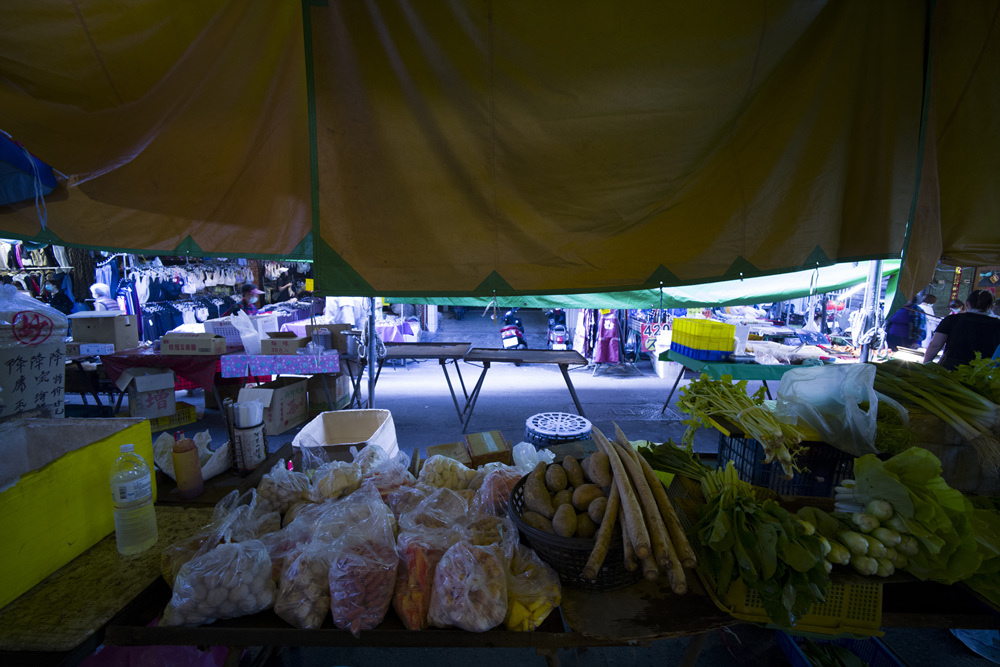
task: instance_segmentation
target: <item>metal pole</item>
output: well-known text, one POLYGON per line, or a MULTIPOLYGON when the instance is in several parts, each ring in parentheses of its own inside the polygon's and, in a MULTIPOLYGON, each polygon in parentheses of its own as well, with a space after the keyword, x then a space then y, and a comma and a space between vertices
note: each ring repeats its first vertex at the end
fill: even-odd
MULTIPOLYGON (((865 292, 862 310, 864 317, 864 323, 862 329, 862 335, 874 328, 880 319, 876 315, 880 293, 882 273, 882 260, 874 260, 869 262, 869 274, 865 292)), ((870 338, 863 339, 860 354, 860 361, 864 363, 870 360, 870 338)))
POLYGON ((375 325, 375 297, 369 297, 369 333, 368 340, 369 344, 368 355, 368 409, 374 409, 375 369, 375 358, 377 354, 377 345, 375 345, 376 332, 375 325))

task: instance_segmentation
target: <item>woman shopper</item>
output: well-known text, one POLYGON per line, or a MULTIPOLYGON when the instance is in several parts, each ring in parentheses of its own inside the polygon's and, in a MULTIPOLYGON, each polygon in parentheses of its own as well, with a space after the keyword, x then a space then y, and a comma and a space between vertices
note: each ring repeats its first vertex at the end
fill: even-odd
POLYGON ((982 290, 975 290, 967 298, 965 311, 945 317, 938 326, 926 350, 923 361, 927 363, 933 360, 941 349, 945 349, 940 364, 950 370, 960 365, 969 363, 978 351, 984 358, 991 357, 1000 345, 1000 320, 989 315, 994 299, 992 293, 982 290))

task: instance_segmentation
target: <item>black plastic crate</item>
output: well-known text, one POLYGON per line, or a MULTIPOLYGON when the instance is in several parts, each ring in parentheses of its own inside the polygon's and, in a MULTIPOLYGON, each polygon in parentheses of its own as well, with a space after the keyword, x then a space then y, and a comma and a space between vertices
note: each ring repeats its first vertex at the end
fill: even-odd
POLYGON ((825 443, 817 442, 801 443, 809 450, 796 458, 796 463, 804 471, 793 474, 792 479, 785 479, 781 465, 776 462, 765 464, 763 447, 757 440, 744 437, 738 434, 727 435, 720 432, 718 456, 718 467, 724 467, 731 459, 740 478, 754 485, 768 488, 781 495, 798 496, 832 497, 837 484, 853 475, 853 456, 825 443))

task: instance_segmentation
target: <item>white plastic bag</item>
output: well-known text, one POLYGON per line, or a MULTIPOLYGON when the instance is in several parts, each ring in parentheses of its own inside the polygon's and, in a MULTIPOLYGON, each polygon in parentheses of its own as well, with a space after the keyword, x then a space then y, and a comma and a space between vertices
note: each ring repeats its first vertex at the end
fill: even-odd
POLYGON ((552 463, 555 459, 555 454, 547 449, 538 450, 534 444, 526 442, 522 442, 515 445, 512 455, 515 467, 519 468, 526 474, 535 468, 538 462, 543 461, 547 463, 552 463))
POLYGON ((874 443, 879 398, 873 387, 876 368, 870 364, 835 364, 831 365, 794 368, 784 373, 777 395, 775 413, 778 417, 792 422, 801 421, 814 429, 824 442, 856 456, 877 452, 874 443))
POLYGON ((247 354, 253 355, 257 355, 261 354, 261 335, 254 323, 246 313, 241 310, 230 318, 231 323, 239 332, 244 349, 247 354))

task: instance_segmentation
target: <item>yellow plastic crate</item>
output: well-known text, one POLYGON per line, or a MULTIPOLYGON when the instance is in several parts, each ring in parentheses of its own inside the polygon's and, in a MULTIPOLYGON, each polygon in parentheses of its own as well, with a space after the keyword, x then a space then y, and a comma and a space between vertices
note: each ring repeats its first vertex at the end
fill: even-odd
POLYGON ((717 360, 732 352, 735 341, 735 325, 699 318, 678 318, 673 321, 671 340, 671 348, 695 358, 703 358, 698 352, 719 353, 705 357, 711 360, 717 360))
MULTIPOLYGON (((853 583, 847 584, 832 582, 826 593, 826 602, 812 606, 809 612, 800 618, 792 630, 795 634, 881 636, 882 584, 877 582, 853 583)), ((759 596, 755 591, 748 589, 741 578, 734 581, 722 599, 717 596, 715 580, 700 568, 695 569, 710 598, 719 609, 738 619, 764 625, 771 625, 771 620, 764 610, 759 596)), ((702 548, 697 539, 693 539, 697 517, 692 515, 693 508, 703 502, 697 482, 677 479, 668 486, 668 494, 675 502, 678 517, 698 558, 702 558, 702 548)))

